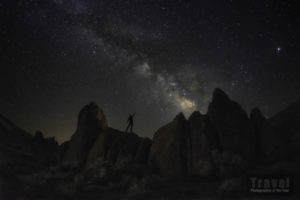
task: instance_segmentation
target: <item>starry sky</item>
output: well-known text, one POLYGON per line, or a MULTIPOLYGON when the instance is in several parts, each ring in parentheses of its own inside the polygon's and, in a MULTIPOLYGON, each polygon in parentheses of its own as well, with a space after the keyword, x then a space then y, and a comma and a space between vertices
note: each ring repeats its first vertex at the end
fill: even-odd
POLYGON ((181 111, 188 117, 192 111, 197 110, 205 113, 214 88, 219 87, 240 103, 248 112, 257 105, 268 118, 283 109, 300 97, 300 54, 299 47, 300 23, 299 8, 295 0, 246 0, 240 1, 234 0, 96 0, 5 0, 0 3, 0 58, 0 113, 31 133, 40 130, 47 136, 54 136, 61 142, 68 139, 75 132, 78 113, 83 106, 94 100, 105 112, 110 126, 122 130, 126 129, 126 121, 129 113, 136 112, 134 131, 143 136, 151 137, 160 126, 168 122, 181 111))

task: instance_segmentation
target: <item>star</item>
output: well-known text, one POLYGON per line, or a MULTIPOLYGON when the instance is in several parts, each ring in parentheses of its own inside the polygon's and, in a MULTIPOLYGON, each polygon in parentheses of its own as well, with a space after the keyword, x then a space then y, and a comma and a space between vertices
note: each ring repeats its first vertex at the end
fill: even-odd
POLYGON ((278 46, 276 49, 277 54, 280 54, 282 50, 282 47, 278 46))

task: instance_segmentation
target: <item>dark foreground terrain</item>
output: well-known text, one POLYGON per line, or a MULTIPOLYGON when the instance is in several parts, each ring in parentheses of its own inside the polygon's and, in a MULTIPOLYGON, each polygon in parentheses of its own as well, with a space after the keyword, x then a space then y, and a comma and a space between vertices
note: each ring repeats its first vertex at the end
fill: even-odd
POLYGON ((94 103, 85 106, 79 113, 77 129, 69 141, 59 145, 54 138, 44 138, 42 132, 37 132, 32 136, 16 126, 4 117, 0 115, 0 199, 4 200, 97 199, 275 199, 300 199, 298 192, 299 188, 300 122, 300 101, 296 102, 270 119, 266 119, 258 108, 253 109, 249 116, 236 101, 232 101, 221 89, 216 89, 206 115, 196 111, 187 120, 181 112, 169 123, 157 130, 152 139, 141 137, 134 133, 127 133, 109 127, 107 120, 103 111, 94 103), (292 190, 289 194, 275 193, 262 195, 248 192, 251 188, 249 179, 255 177, 290 177, 291 181, 287 189, 292 190))

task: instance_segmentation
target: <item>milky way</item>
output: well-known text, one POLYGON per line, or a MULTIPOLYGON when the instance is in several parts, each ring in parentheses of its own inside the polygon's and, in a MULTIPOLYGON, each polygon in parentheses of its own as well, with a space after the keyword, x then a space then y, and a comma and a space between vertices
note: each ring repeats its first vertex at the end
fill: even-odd
POLYGON ((209 0, 199 1, 186 1, 180 0, 168 1, 140 0, 142 1, 82 0, 33 0, 29 1, 14 0, 0 3, 1 20, 1 62, 0 87, 1 91, 0 112, 32 134, 35 130, 42 130, 46 136, 56 136, 60 142, 69 138, 74 131, 79 109, 94 100, 106 113, 110 126, 123 130, 126 126, 126 120, 129 113, 136 112, 134 131, 143 136, 151 137, 158 128, 169 121, 179 112, 183 112, 187 118, 195 109, 205 113, 214 87, 220 87, 234 99, 240 102, 248 112, 255 106, 259 106, 266 116, 271 116, 297 99, 300 93, 299 70, 299 16, 296 1, 251 1, 221 0, 213 2, 209 0))

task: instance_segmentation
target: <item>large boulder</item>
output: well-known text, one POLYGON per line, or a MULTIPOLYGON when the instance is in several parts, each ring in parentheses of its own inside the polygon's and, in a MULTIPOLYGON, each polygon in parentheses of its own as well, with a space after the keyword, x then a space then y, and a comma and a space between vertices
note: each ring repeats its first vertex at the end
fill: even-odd
POLYGON ((209 118, 216 128, 219 136, 220 142, 224 151, 227 151, 240 154, 249 159, 254 158, 257 151, 257 141, 255 137, 254 129, 247 115, 247 114, 237 102, 232 101, 221 89, 217 88, 214 90, 212 102, 209 105, 207 114, 209 118))
POLYGON ((188 172, 190 175, 203 176, 207 176, 211 173, 213 165, 212 164, 212 159, 211 154, 212 150, 212 146, 208 139, 213 133, 210 126, 208 117, 204 115, 197 111, 188 118, 190 130, 189 137, 190 135, 188 146, 188 172))
POLYGON ((186 176, 187 170, 187 158, 189 135, 189 126, 188 122, 182 113, 181 113, 176 116, 174 120, 168 124, 158 129, 154 135, 150 153, 150 161, 157 171, 158 173, 167 178, 182 178, 186 176))
POLYGON ((80 111, 78 119, 77 129, 73 136, 72 136, 70 141, 68 145, 68 148, 64 157, 64 162, 69 165, 73 167, 80 167, 84 165, 86 161, 87 155, 99 135, 103 133, 108 127, 105 115, 102 109, 100 109, 96 103, 91 103, 86 106, 80 111))

